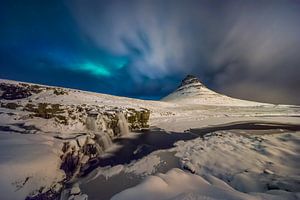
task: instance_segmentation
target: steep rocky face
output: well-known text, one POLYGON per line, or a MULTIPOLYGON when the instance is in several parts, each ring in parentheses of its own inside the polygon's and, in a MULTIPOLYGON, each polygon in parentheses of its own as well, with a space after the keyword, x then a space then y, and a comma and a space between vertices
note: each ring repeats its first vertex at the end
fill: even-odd
POLYGON ((180 87, 179 85, 178 89, 188 85, 193 85, 191 84, 195 85, 199 85, 203 86, 203 85, 196 76, 191 75, 187 75, 182 81, 180 87))
POLYGON ((192 75, 187 75, 182 81, 180 85, 177 89, 176 91, 178 92, 181 91, 183 93, 192 93, 188 90, 192 90, 193 93, 198 92, 198 91, 203 89, 207 89, 199 80, 198 78, 192 75))

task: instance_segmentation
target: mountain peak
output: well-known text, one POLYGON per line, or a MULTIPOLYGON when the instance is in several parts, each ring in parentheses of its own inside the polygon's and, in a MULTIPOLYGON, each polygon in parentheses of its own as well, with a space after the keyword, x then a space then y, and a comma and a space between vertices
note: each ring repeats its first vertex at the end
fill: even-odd
POLYGON ((202 85, 202 84, 196 76, 192 75, 190 75, 190 74, 186 76, 182 81, 180 86, 178 87, 180 88, 187 85, 193 84, 200 85, 198 84, 202 85))
POLYGON ((209 89, 204 85, 203 85, 197 77, 193 75, 187 75, 181 82, 181 83, 179 86, 175 91, 164 98, 163 99, 163 100, 168 101, 178 100, 194 98, 196 99, 201 98, 205 98, 214 96, 219 95, 213 91, 209 89))

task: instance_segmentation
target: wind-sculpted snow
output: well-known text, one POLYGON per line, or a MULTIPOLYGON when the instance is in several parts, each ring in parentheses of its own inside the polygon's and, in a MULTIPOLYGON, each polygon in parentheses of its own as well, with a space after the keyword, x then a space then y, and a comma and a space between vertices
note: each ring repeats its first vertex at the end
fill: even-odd
POLYGON ((158 174, 146 178, 143 182, 136 186, 123 191, 119 193, 111 199, 116 200, 144 199, 171 200, 169 199, 184 200, 206 199, 213 200, 219 199, 254 200, 288 199, 295 200, 299 198, 300 181, 299 164, 299 151, 300 137, 299 132, 270 135, 242 135, 225 131, 220 131, 204 137, 184 142, 182 141, 176 143, 175 153, 180 160, 182 167, 185 171, 175 168, 164 174, 158 174))
POLYGON ((191 141, 176 143, 176 156, 181 159, 182 166, 198 174, 204 174, 208 172, 226 181, 231 185, 240 191, 247 192, 261 192, 272 189, 279 189, 287 191, 297 192, 300 188, 299 181, 300 174, 298 169, 300 156, 298 155, 300 140, 299 132, 293 133, 282 133, 278 130, 269 135, 254 135, 246 134, 242 131, 223 131, 217 132, 211 135, 207 135, 204 139, 199 138, 191 141))
POLYGON ((234 190, 224 182, 218 179, 214 179, 212 183, 204 179, 203 177, 188 173, 176 168, 171 170, 165 174, 159 174, 155 176, 151 176, 147 178, 144 182, 137 186, 133 188, 124 191, 114 196, 111 200, 130 200, 135 199, 154 200, 152 199, 161 200, 165 200, 178 199, 182 200, 187 199, 205 199, 212 200, 223 199, 240 200, 244 200, 249 199, 258 200, 259 198, 252 197, 248 194, 244 194, 234 190))
POLYGON ((59 169, 60 161, 60 142, 51 136, 42 135, 38 136, 30 134, 26 134, 12 133, 14 132, 6 133, 0 130, 0 172, 1 176, 0 181, 0 187, 1 195, 0 199, 25 199, 30 194, 41 192, 46 192, 51 189, 54 194, 61 190, 62 186, 60 182, 65 178, 65 174, 59 169))

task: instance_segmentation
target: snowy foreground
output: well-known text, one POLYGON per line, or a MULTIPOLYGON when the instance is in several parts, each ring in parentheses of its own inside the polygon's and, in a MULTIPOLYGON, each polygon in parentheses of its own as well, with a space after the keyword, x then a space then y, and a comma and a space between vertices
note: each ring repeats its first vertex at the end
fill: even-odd
POLYGON ((132 188, 126 190, 114 196, 114 200, 120 199, 124 200, 137 199, 143 199, 147 200, 156 199, 249 199, 299 199, 300 191, 299 153, 300 135, 288 133, 272 135, 267 135, 259 137, 255 136, 246 137, 227 132, 217 132, 203 139, 199 138, 188 142, 177 142, 175 148, 171 150, 176 152, 176 156, 180 159, 182 166, 190 171, 184 171, 177 168, 172 169, 165 174, 160 173, 147 178, 140 184, 132 188))
POLYGON ((87 199, 89 195, 80 190, 82 177, 88 169, 94 170, 86 179, 109 178, 123 174, 134 174, 140 177, 139 181, 116 193, 112 198, 128 200, 149 199, 163 200, 176 199, 300 199, 300 130, 296 128, 275 128, 264 130, 243 130, 238 128, 233 130, 212 130, 204 136, 184 141, 176 141, 172 148, 155 151, 129 163, 95 168, 91 163, 99 157, 114 152, 118 148, 112 141, 118 138, 134 138, 136 133, 128 133, 128 125, 130 130, 149 126, 159 128, 167 135, 174 133, 185 133, 198 134, 197 129, 234 123, 249 122, 300 125, 300 107, 287 105, 275 105, 239 100, 215 93, 191 78, 185 81, 176 91, 162 101, 148 101, 55 87, 26 84, 18 88, 21 83, 1 79, 0 136, 0 199, 82 199, 87 199), (160 173, 160 167, 168 164, 160 155, 164 153, 172 154, 177 164, 167 166, 167 172, 160 173), (68 189, 66 185, 72 184, 73 188, 68 189), (151 118, 146 118, 149 110, 151 118))

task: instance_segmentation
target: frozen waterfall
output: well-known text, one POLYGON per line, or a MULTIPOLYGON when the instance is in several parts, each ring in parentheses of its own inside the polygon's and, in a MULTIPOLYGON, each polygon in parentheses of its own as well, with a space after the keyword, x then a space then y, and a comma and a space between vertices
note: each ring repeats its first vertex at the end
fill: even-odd
POLYGON ((86 120, 86 128, 89 130, 96 131, 96 120, 94 116, 88 116, 86 120))
POLYGON ((99 138, 98 141, 100 145, 104 148, 104 150, 108 149, 110 146, 111 148, 112 142, 110 135, 106 132, 101 132, 101 134, 99 134, 99 138))
POLYGON ((117 114, 118 118, 118 124, 120 131, 121 135, 127 135, 129 133, 129 129, 128 125, 127 120, 122 112, 120 112, 117 114))

